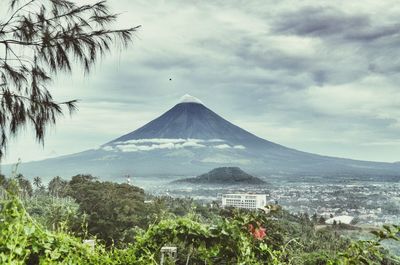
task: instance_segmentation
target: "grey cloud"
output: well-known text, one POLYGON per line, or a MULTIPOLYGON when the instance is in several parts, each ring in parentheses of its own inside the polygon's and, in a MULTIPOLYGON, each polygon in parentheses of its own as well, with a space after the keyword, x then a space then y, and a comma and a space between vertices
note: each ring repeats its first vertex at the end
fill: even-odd
POLYGON ((186 57, 188 56, 183 56, 179 54, 174 54, 167 52, 167 54, 156 56, 158 57, 151 57, 147 59, 143 62, 142 67, 148 67, 152 69, 160 70, 179 69, 183 69, 187 70, 196 68, 197 64, 193 60, 193 59, 186 57))
POLYGON ((398 23, 394 23, 390 25, 379 25, 375 27, 367 26, 367 25, 361 28, 356 28, 351 31, 346 33, 344 37, 349 40, 354 40, 363 42, 367 42, 379 40, 379 39, 387 37, 398 36, 400 32, 400 24, 398 23))
POLYGON ((272 71, 284 71, 285 79, 292 82, 297 79, 297 82, 291 86, 294 89, 300 89, 308 87, 313 83, 319 85, 323 85, 327 83, 335 84, 346 83, 355 80, 364 76, 367 72, 364 65, 356 65, 351 62, 353 55, 349 58, 345 57, 341 57, 339 61, 332 61, 337 51, 333 50, 328 50, 311 55, 299 54, 288 54, 274 48, 269 47, 267 43, 254 41, 251 45, 244 44, 237 52, 238 56, 248 63, 252 62, 254 67, 258 67, 272 71), (309 77, 304 79, 303 74, 309 77))
POLYGON ((273 29, 276 33, 293 34, 303 36, 340 38, 348 41, 367 42, 377 41, 383 38, 397 36, 400 32, 400 24, 396 22, 387 23, 380 20, 378 16, 374 16, 367 14, 347 13, 339 9, 332 7, 326 6, 317 8, 313 7, 308 7, 291 12, 280 14, 279 18, 273 24, 273 29))
POLYGON ((313 7, 308 7, 296 11, 280 14, 280 18, 275 23, 274 28, 275 32, 291 34, 314 36, 328 36, 340 34, 349 29, 369 27, 370 23, 370 20, 368 16, 364 15, 349 15, 337 9, 329 7, 321 7, 317 8, 313 7))

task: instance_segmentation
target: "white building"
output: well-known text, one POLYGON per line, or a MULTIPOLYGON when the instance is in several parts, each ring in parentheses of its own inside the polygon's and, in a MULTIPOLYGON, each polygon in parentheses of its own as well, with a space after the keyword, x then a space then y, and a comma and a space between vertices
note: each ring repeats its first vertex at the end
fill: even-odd
POLYGON ((231 207, 249 209, 253 210, 256 209, 262 209, 266 206, 267 198, 266 194, 226 194, 222 196, 222 207, 231 207))
POLYGON ((353 222, 354 217, 344 215, 342 216, 337 216, 329 219, 324 222, 327 224, 333 224, 335 222, 338 224, 342 223, 343 224, 351 224, 352 220, 353 222))

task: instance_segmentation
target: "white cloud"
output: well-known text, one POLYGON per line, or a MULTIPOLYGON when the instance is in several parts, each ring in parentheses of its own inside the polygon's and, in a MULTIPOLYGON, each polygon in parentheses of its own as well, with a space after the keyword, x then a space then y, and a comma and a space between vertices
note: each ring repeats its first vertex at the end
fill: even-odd
POLYGON ((231 156, 224 155, 220 154, 216 154, 203 159, 201 162, 208 163, 215 163, 224 164, 228 163, 233 164, 238 164, 245 165, 250 163, 252 161, 245 159, 238 159, 231 156))
POLYGON ((226 144, 220 144, 222 145, 218 145, 214 146, 214 148, 221 149, 228 149, 232 147, 226 144))
MULTIPOLYGON (((137 139, 125 141, 119 141, 112 144, 123 145, 135 144, 152 143, 156 144, 171 143, 183 143, 189 140, 190 139, 177 139, 159 138, 152 138, 148 139, 137 139)), ((196 139, 192 139, 197 141, 201 141, 203 140, 196 139)))
POLYGON ((104 151, 112 151, 115 149, 111 146, 106 146, 102 148, 104 151))
POLYGON ((130 140, 122 142, 123 141, 116 142, 106 146, 102 147, 103 150, 108 151, 136 152, 141 151, 150 151, 160 149, 171 149, 194 148, 203 148, 208 146, 200 143, 213 143, 215 140, 209 140, 211 141, 200 139, 178 139, 156 138, 151 139, 144 139, 130 140))
POLYGON ((213 139, 209 140, 199 139, 178 139, 156 138, 152 138, 150 139, 139 139, 124 141, 115 142, 111 144, 101 147, 105 151, 117 151, 128 152, 149 151, 163 149, 169 149, 198 148, 204 148, 227 149, 233 148, 236 149, 245 149, 244 145, 239 145, 231 146, 227 144, 218 144, 225 141, 221 139, 213 139))
POLYGON ((211 139, 207 141, 211 143, 226 142, 224 140, 220 139, 211 139))
POLYGON ((118 150, 124 152, 129 152, 146 151, 150 151, 158 149, 172 149, 179 148, 178 146, 173 143, 162 143, 162 144, 142 145, 131 144, 121 145, 116 145, 114 149, 114 150, 118 150))
POLYGON ((191 140, 188 141, 181 144, 183 148, 184 147, 194 147, 198 148, 205 147, 205 145, 201 144, 200 144, 196 141, 189 141, 191 140))
POLYGON ((182 96, 179 103, 194 103, 203 104, 203 102, 197 98, 188 94, 184 94, 186 95, 182 96))

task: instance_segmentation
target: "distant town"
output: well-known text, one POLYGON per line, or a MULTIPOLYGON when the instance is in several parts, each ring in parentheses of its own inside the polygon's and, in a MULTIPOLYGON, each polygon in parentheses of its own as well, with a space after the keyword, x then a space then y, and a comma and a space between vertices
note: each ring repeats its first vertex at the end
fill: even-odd
POLYGON ((266 194, 267 204, 279 204, 291 213, 306 213, 310 216, 316 214, 327 219, 333 216, 349 216, 353 217, 355 223, 376 226, 389 223, 398 223, 400 214, 400 183, 392 182, 386 182, 368 181, 344 183, 335 182, 329 183, 320 183, 316 182, 312 183, 302 182, 278 181, 275 178, 269 185, 251 186, 196 186, 185 185, 177 186, 147 186, 144 182, 145 189, 154 194, 161 195, 167 195, 175 197, 190 197, 194 199, 206 202, 215 201, 222 204, 223 196, 227 194, 241 193, 266 194))

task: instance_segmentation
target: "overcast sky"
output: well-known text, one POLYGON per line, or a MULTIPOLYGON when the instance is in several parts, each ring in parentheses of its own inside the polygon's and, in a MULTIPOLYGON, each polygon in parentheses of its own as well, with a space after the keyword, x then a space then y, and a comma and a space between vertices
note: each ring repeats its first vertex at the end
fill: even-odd
POLYGON ((108 0, 114 11, 120 13, 119 26, 143 26, 137 33, 132 46, 126 51, 115 50, 111 55, 103 59, 89 76, 82 76, 80 68, 70 76, 59 76, 51 87, 57 100, 80 99, 79 110, 74 116, 61 119, 56 128, 50 129, 44 147, 37 144, 29 132, 23 133, 11 143, 6 162, 35 160, 94 148, 141 126, 160 115, 176 104, 182 95, 188 93, 201 99, 206 106, 235 124, 263 138, 297 149, 320 154, 350 158, 381 161, 399 161, 400 156, 400 12, 398 1, 282 1, 254 0, 206 1, 184 0, 156 1, 150 0, 134 1, 108 0))

